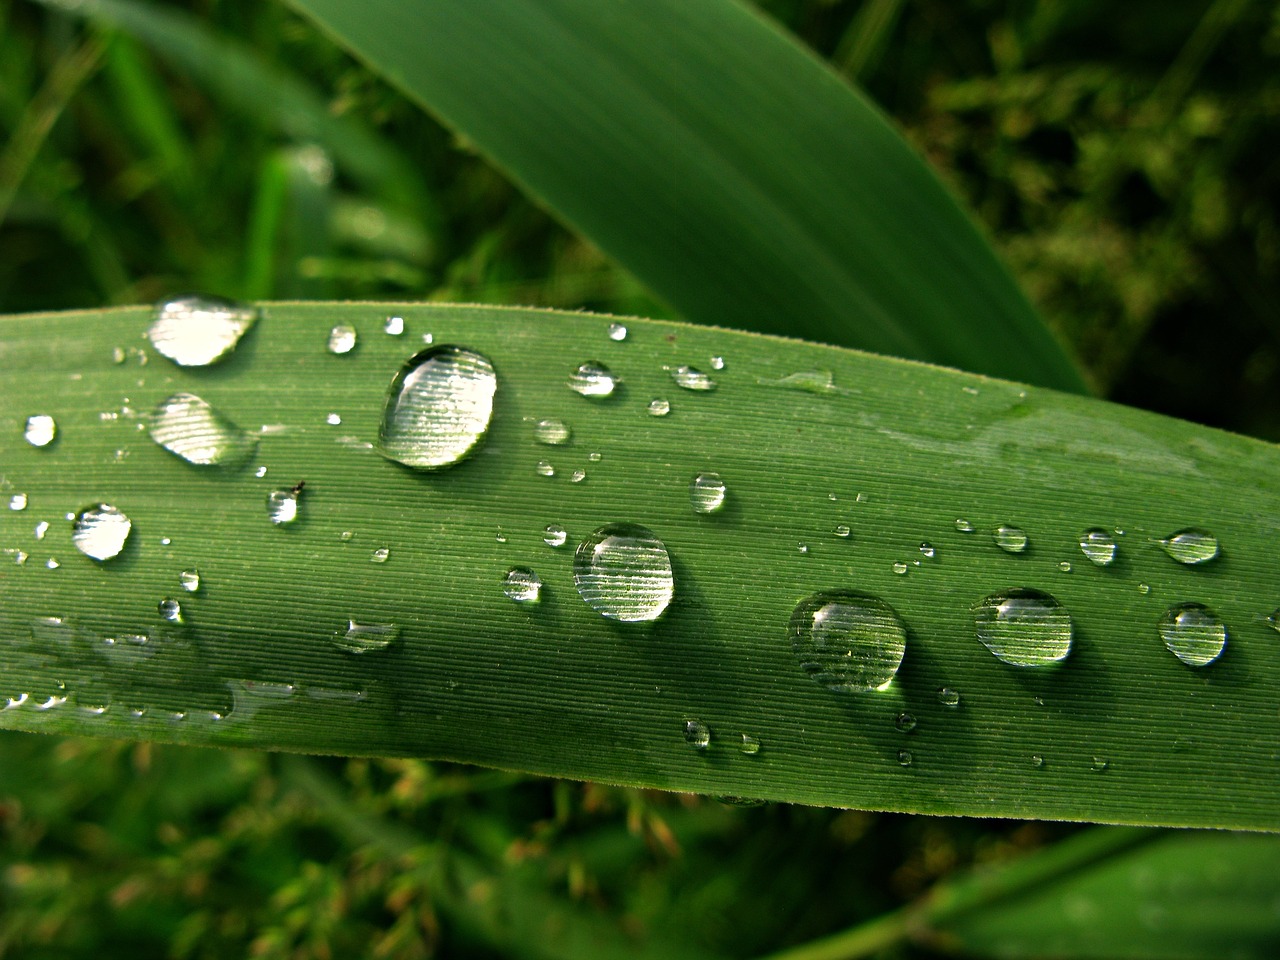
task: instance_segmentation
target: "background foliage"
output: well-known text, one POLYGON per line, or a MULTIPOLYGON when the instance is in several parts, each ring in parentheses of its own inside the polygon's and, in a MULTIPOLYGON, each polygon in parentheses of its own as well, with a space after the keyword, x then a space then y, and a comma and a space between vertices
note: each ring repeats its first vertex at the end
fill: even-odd
MULTIPOLYGON (((691 930, 681 949, 742 956, 800 943, 910 903, 970 864, 1002 861, 1073 832, 1070 826, 938 820, 785 807, 740 810, 701 799, 542 781, 413 761, 312 760, 3 734, 0 738, 0 955, 27 956, 43 943, 64 956, 288 957, 548 954, 553 945, 520 937, 519 910, 563 913, 563 930, 605 938, 581 953, 597 956, 665 928, 691 930)), ((872 94, 978 214, 1042 311, 1074 349, 1101 393, 1124 402, 1275 440, 1280 438, 1280 225, 1277 221, 1280 7, 1270 3, 934 2, 776 0, 763 6, 872 94)), ((186 2, 221 38, 294 83, 347 128, 296 128, 254 102, 259 83, 216 47, 207 76, 181 69, 130 37, 84 30, 79 21, 20 2, 0 4, 0 312, 148 301, 187 288, 240 297, 420 298, 572 307, 667 316, 638 284, 524 198, 460 143, 276 3, 186 2), (335 151, 362 141, 367 149, 345 164, 335 151)))

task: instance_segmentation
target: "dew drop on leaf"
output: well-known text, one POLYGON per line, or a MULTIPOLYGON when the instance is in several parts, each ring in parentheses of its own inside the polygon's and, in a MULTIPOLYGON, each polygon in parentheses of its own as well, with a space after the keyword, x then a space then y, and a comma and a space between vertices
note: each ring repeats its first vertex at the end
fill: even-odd
POLYGON ((1091 528, 1086 530, 1080 535, 1079 544, 1081 551, 1087 559, 1095 565, 1105 567, 1113 563, 1117 553, 1117 542, 1110 532, 1102 528, 1091 528))
POLYGON ((1224 651, 1228 637, 1228 632, 1223 622, 1208 607, 1199 603, 1189 602, 1175 605, 1167 610, 1158 621, 1158 631, 1167 648, 1182 662, 1193 667, 1204 667, 1216 661, 1224 651))
POLYGON ((52 444, 57 434, 57 424, 52 416, 40 414, 27 417, 24 429, 24 439, 33 446, 43 448, 52 444))
POLYGON ((98 561, 104 561, 116 557, 124 548, 133 526, 128 516, 112 505, 101 503, 85 508, 75 518, 72 534, 73 545, 88 557, 98 561))
POLYGON ((20 492, 12 495, 9 500, 9 510, 19 512, 25 510, 28 505, 28 494, 20 492))
POLYGON ((228 356, 259 317, 256 308, 215 297, 189 296, 165 301, 157 306, 155 317, 147 332, 148 337, 157 351, 180 366, 207 366, 228 356))
POLYGON ((535 465, 535 471, 539 476, 548 477, 554 477, 556 472, 555 467, 548 460, 539 460, 535 465))
POLYGON ((960 704, 961 696, 959 692, 953 688, 945 686, 938 689, 937 694, 938 701, 943 705, 949 707, 956 707, 960 704))
POLYGON ((608 367, 596 361, 589 361, 579 365, 568 380, 568 387, 581 396, 600 399, 612 396, 619 382, 608 367))
POLYGON ((932 544, 926 541, 920 543, 919 548, 920 553, 926 558, 930 558, 931 559, 935 557, 936 551, 932 544))
POLYGON ((194 593, 199 591, 201 584, 201 580, 199 572, 194 569, 188 569, 181 572, 178 579, 180 586, 186 591, 190 593, 194 593))
POLYGON ((498 378, 490 361, 479 353, 454 345, 440 345, 421 351, 407 361, 394 377, 387 395, 379 436, 379 446, 383 455, 407 466, 423 470, 435 470, 453 466, 472 454, 487 433, 492 417, 498 378))
POLYGON ((183 615, 180 603, 177 599, 165 598, 158 605, 158 611, 160 615, 165 621, 173 623, 183 623, 183 615))
POLYGON ((275 525, 286 525, 294 523, 299 518, 299 496, 296 489, 280 489, 269 492, 266 498, 266 508, 269 521, 275 525))
POLYGON ((386 563, 389 558, 390 550, 386 547, 381 547, 372 551, 370 557, 370 561, 374 563, 381 564, 386 563))
POLYGON ((508 598, 518 603, 538 603, 541 598, 542 583, 535 571, 526 567, 512 567, 506 572, 503 582, 503 591, 508 598))
POLYGON ((1217 557, 1219 553, 1219 544, 1216 537, 1204 530, 1189 527, 1157 541, 1167 555, 1179 563, 1190 565, 1205 563, 1217 557))
POLYGON ((567 532, 564 527, 556 524, 549 524, 544 528, 543 535, 544 543, 554 548, 562 547, 567 542, 567 532))
POLYGON ((835 536, 841 538, 849 538, 851 535, 851 528, 845 524, 838 524, 833 531, 835 536))
POLYGON ((759 754, 761 747, 761 743, 759 739, 743 732, 741 736, 741 742, 739 748, 740 752, 745 755, 752 756, 759 754))
POLYGON ((974 525, 968 520, 964 518, 957 518, 955 521, 955 526, 957 531, 965 533, 972 533, 975 529, 974 525))
POLYGON ((985 597, 973 610, 978 639, 1001 661, 1016 666, 1030 667, 1050 665, 1066 658, 1070 652, 1072 639, 1072 623, 1066 609, 1049 594, 1030 588, 1015 588, 985 597))
POLYGON ((887 689, 901 665, 906 649, 906 627, 892 607, 878 598, 846 590, 817 592, 799 603, 791 616, 788 630, 794 653, 804 671, 822 686, 833 691, 857 693, 887 689))
POLYGON ((384 329, 387 334, 393 336, 401 336, 405 330, 405 322, 403 317, 396 315, 387 317, 384 325, 384 329))
POLYGON ((349 354, 357 347, 358 337, 356 328, 348 324, 338 324, 331 329, 328 339, 327 346, 328 352, 335 355, 344 355, 349 354))
POLYGON ((701 514, 711 514, 723 508, 726 498, 727 487, 719 474, 712 472, 704 472, 696 475, 690 483, 689 490, 690 503, 695 512, 701 514))
POLYGON ((695 367, 684 365, 669 368, 669 372, 676 385, 686 390, 698 392, 708 392, 716 389, 717 385, 715 380, 708 374, 695 367))
POLYGON ((333 643, 341 649, 352 654, 364 654, 381 651, 390 647, 399 638, 399 628, 395 624, 379 623, 362 623, 349 619, 346 631, 335 634, 333 643))
POLYGON ((648 410, 649 414, 655 417, 664 417, 668 415, 671 409, 669 401, 663 398, 655 398, 648 404, 648 410))
POLYGON ((621 342, 626 340, 628 333, 627 327, 621 323, 616 322, 609 324, 608 331, 608 335, 610 339, 616 342, 621 342))
POLYGON ((539 419, 534 425, 534 436, 536 441, 545 445, 562 445, 568 443, 571 438, 571 428, 561 420, 553 418, 539 419))
POLYGON ((666 609, 674 596, 674 578, 670 558, 665 545, 653 532, 638 524, 616 523, 601 527, 579 544, 575 553, 573 573, 576 588, 584 601, 604 617, 625 622, 655 621, 666 609))
POLYGON ((696 719, 684 721, 684 738, 686 743, 698 750, 706 750, 711 744, 711 732, 706 723, 696 719))
POLYGON ((152 417, 150 436, 160 446, 189 463, 204 466, 216 466, 233 469, 244 465, 252 456, 256 448, 256 439, 217 411, 201 397, 185 392, 172 395, 158 405, 152 417))
POLYGON ((900 749, 897 753, 897 761, 902 766, 910 766, 913 762, 913 755, 910 750, 900 749))
POLYGON ((912 732, 917 727, 917 721, 914 715, 904 712, 899 714, 895 719, 895 727, 899 732, 906 733, 912 732))
POLYGON ((1029 540, 1025 532, 1018 527, 1002 524, 995 529, 993 536, 995 543, 1004 551, 1010 553, 1021 553, 1026 551, 1029 545, 1029 540))

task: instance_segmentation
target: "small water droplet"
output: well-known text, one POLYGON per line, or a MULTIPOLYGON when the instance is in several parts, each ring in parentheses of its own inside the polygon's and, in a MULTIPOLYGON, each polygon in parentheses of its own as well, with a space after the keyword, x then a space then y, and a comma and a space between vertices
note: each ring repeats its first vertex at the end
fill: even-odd
POLYGON ((709 727, 700 720, 693 719, 684 721, 684 738, 686 743, 698 750, 706 750, 711 744, 711 732, 709 727))
POLYGON ((389 558, 390 550, 386 547, 381 547, 372 551, 370 558, 370 562, 381 564, 386 563, 389 558))
POLYGON ((804 542, 798 542, 797 545, 798 552, 802 554, 807 554, 809 551, 809 545, 804 542))
POLYGON ((555 468, 549 461, 543 460, 539 460, 535 466, 535 470, 538 475, 545 477, 554 477, 556 472, 555 468))
POLYGON ((695 367, 683 365, 667 369, 676 385, 687 390, 699 392, 708 392, 716 389, 717 385, 715 380, 708 374, 695 367))
POLYGON ((512 567, 506 572, 503 583, 503 591, 508 598, 519 603, 535 603, 540 601, 541 597, 542 582, 536 573, 532 569, 525 567, 512 567))
POLYGON ((919 547, 920 553, 926 558, 934 558, 936 554, 936 550, 929 542, 925 541, 920 543, 919 547))
POLYGON ((1032 766, 1038 769, 1043 767, 1045 762, 1043 756, 1038 754, 1033 754, 1030 759, 1031 759, 1032 766))
POLYGON ((898 575, 904 575, 908 572, 909 566, 905 561, 896 561, 892 566, 893 572, 898 575))
POLYGON ((583 469, 575 469, 570 477, 570 481, 574 483, 580 483, 586 479, 586 471, 583 469))
POLYGON ((356 348, 358 337, 357 332, 354 326, 347 324, 339 324, 332 327, 328 338, 327 347, 329 353, 336 355, 345 355, 351 353, 356 348))
POLYGON ((1020 553, 1025 552, 1029 544, 1029 540, 1025 532, 1017 527, 1002 524, 995 529, 993 536, 995 543, 1004 551, 1010 553, 1020 553))
POLYGON ((267 466, 260 466, 254 471, 255 477, 260 478, 264 478, 267 474, 267 466))
POLYGON ((978 639, 999 659, 1014 666, 1044 666, 1059 662, 1069 655, 1072 639, 1072 623, 1068 613, 1055 598, 1046 593, 1028 588, 1015 588, 988 596, 973 608, 978 639))
POLYGON ((34 527, 34 536, 36 540, 43 540, 47 534, 50 524, 46 521, 41 521, 34 527))
POLYGON ((334 411, 326 415, 326 423, 330 425, 341 425, 342 419, 340 415, 334 411))
POLYGON ((299 513, 299 496, 296 489, 278 489, 270 492, 266 498, 266 507, 268 518, 274 525, 287 525, 297 521, 299 513))
POLYGON ((1194 528, 1187 528, 1157 541, 1168 556, 1180 563, 1191 565, 1205 563, 1217 557, 1219 553, 1218 539, 1206 531, 1194 528))
POLYGON ((28 495, 25 493, 16 493, 11 496, 9 502, 9 509, 12 511, 22 511, 26 509, 28 505, 28 495))
POLYGON ((843 692, 862 692, 886 689, 896 674, 906 652, 906 628, 893 608, 880 599, 846 590, 817 592, 801 602, 790 617, 789 628, 793 651, 804 671, 827 689, 843 692))
POLYGON ((937 690, 937 696, 938 702, 947 707, 956 707, 960 704, 961 698, 960 693, 956 690, 947 686, 943 686, 937 690))
POLYGON ((508 543, 508 538, 500 528, 495 535, 495 542, 502 544, 508 543))
POLYGON ((183 616, 180 603, 175 599, 169 598, 165 598, 158 603, 158 611, 161 617, 165 620, 172 623, 183 623, 183 616))
POLYGON ((60 566, 60 562, 55 558, 50 557, 46 562, 46 567, 49 569, 58 569, 60 566))
POLYGON ((156 316, 146 334, 157 351, 180 366, 205 366, 221 360, 232 352, 246 332, 253 326, 258 316, 256 308, 213 297, 189 296, 163 302, 156 309, 156 316))
POLYGON ((963 518, 957 518, 955 521, 955 526, 957 531, 965 533, 972 533, 975 529, 974 525, 968 520, 963 518))
POLYGON ((233 468, 243 466, 252 456, 256 448, 257 440, 218 412, 202 398, 190 393, 177 393, 162 401, 155 410, 150 427, 150 436, 161 447, 192 464, 233 468))
POLYGON ((27 417, 24 430, 24 437, 29 444, 41 448, 49 446, 57 436, 57 427, 54 418, 48 415, 33 415, 27 417))
POLYGON ((387 334, 393 336, 399 336, 403 334, 405 330, 405 322, 403 317, 399 316, 388 316, 384 325, 384 329, 387 334))
POLYGON ((353 654, 365 654, 381 651, 390 647, 399 638, 399 628, 396 624, 376 623, 362 623, 349 619, 346 631, 334 634, 334 642, 340 649, 353 654))
POLYGON ((131 531, 132 524, 129 518, 114 506, 100 503, 83 509, 75 518, 72 536, 73 545, 88 557, 101 562, 115 557, 123 550, 131 531))
POLYGON ((1208 607, 1199 603, 1190 602, 1178 604, 1170 608, 1163 614, 1158 623, 1158 631, 1168 649, 1182 662, 1193 667, 1204 667, 1216 661, 1224 651, 1228 638, 1228 633, 1224 624, 1208 607))
POLYGON ((6 549, 5 553, 10 553, 14 558, 16 565, 24 565, 29 557, 27 553, 21 550, 12 550, 6 549))
POLYGON ((340 541, 344 542, 348 542, 353 539, 355 535, 354 531, 347 530, 340 532, 339 537, 340 541))
POLYGON ((570 389, 584 397, 595 398, 606 398, 612 396, 619 382, 607 366, 595 361, 589 361, 582 364, 572 373, 568 382, 570 389))
POLYGON ((1144 594, 1148 594, 1150 590, 1150 586, 1145 583, 1139 583, 1137 588, 1140 593, 1144 594))
POLYGON ((124 364, 127 355, 126 352, 122 347, 117 346, 112 348, 112 361, 116 364, 124 364))
POLYGON ((1109 762, 1106 758, 1099 756, 1093 756, 1091 763, 1091 771, 1099 773, 1106 771, 1109 767, 1109 762))
POLYGON ((592 462, 600 462, 602 458, 602 454, 598 452, 592 452, 588 454, 588 460, 592 462))
POLYGON ((562 547, 567 541, 567 532, 564 527, 556 524, 549 524, 544 529, 543 537, 544 543, 554 548, 562 547))
POLYGON ((617 523, 601 527, 579 545, 575 554, 573 572, 576 587, 583 600, 604 617, 626 622, 655 621, 666 609, 674 596, 674 580, 670 558, 664 543, 651 530, 635 524, 617 523))
POLYGON ((704 472, 696 475, 690 483, 689 490, 690 503, 695 512, 701 514, 711 514, 723 508, 726 498, 727 487, 719 474, 712 472, 704 472))
POLYGON ((910 750, 900 749, 897 753, 897 761, 902 766, 910 766, 913 762, 913 755, 910 750))
POLYGON ((1070 573, 1072 570, 1072 564, 1068 561, 1062 561, 1057 564, 1059 570, 1064 573, 1070 573))
POLYGON ((836 537, 843 538, 849 538, 851 535, 851 528, 845 524, 838 524, 833 531, 836 537))
POLYGON ((650 415, 657 417, 664 417, 668 415, 671 409, 670 404, 666 399, 660 398, 655 398, 648 404, 648 411, 650 415))
POLYGON ((726 362, 724 357, 718 355, 710 358, 710 365, 713 370, 720 371, 726 369, 726 362))
POLYGON ((621 342, 626 340, 628 333, 627 327, 621 323, 616 322, 609 324, 608 331, 608 335, 610 339, 616 342, 621 342))
POLYGON ((899 732, 908 733, 912 732, 917 726, 917 721, 913 714, 904 712, 899 714, 895 719, 895 727, 899 732))
POLYGON ((487 432, 491 421, 498 382, 496 373, 490 361, 479 353, 452 345, 440 345, 418 352, 397 372, 389 389, 379 436, 380 449, 384 456, 415 469, 432 470, 453 466, 473 453, 487 432))
POLYGON ((178 578, 179 585, 186 591, 190 593, 194 593, 199 591, 201 584, 200 573, 194 569, 189 569, 181 571, 178 578))
POLYGON ((1267 618, 1267 623, 1278 632, 1280 632, 1280 608, 1276 608, 1267 618))
POLYGON ((545 445, 562 445, 568 443, 571 438, 571 428, 563 421, 553 418, 539 419, 535 424, 534 435, 536 441, 545 445))
POLYGON ((745 755, 752 756, 759 754, 761 749, 761 744, 760 740, 744 732, 741 736, 740 752, 745 755))
POLYGON ((1098 566, 1108 566, 1114 561, 1117 551, 1117 544, 1113 536, 1106 529, 1094 527, 1086 530, 1080 535, 1079 544, 1081 551, 1089 561, 1098 566))

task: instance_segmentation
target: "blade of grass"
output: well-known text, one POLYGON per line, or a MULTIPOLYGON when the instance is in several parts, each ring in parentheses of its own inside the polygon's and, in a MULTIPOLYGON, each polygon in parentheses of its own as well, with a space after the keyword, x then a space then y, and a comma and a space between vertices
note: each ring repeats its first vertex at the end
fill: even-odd
POLYGON ((887 358, 722 330, 636 319, 624 343, 608 338, 606 317, 496 308, 274 303, 231 360, 208 370, 180 370, 139 345, 146 309, 12 317, 0 321, 0 450, 14 507, 0 516, 0 624, 5 727, 311 751, 433 756, 532 772, 678 790, 901 811, 1277 829, 1280 785, 1272 775, 1280 652, 1274 629, 1280 459, 1277 447, 1113 405, 887 358), (372 451, 390 378, 428 335, 484 352, 499 371, 498 413, 481 454, 446 473, 418 474, 383 460, 372 451), (879 693, 839 696, 808 679, 789 648, 788 619, 805 596, 848 588, 888 601, 907 623, 908 655, 894 682, 879 693), (571 553, 543 543, 544 526, 561 523, 577 543, 604 523, 637 522, 657 532, 673 555, 677 599, 662 621, 638 630, 602 619, 577 597, 571 553), (972 605, 1013 586, 1045 590, 1062 602, 1075 624, 1074 651, 1058 669, 1019 669, 999 662, 975 639, 972 605), (146 438, 146 411, 177 390, 193 391, 260 436, 256 470, 209 472, 179 461, 146 438), (1166 651, 1156 624, 1173 603, 1206 603, 1231 631, 1221 662, 1193 670, 1166 651), (97 502, 114 503, 135 522, 128 552, 102 566, 75 552, 65 516, 97 502), (1220 539, 1222 556, 1198 567, 1173 562, 1154 541, 1184 527, 1203 527, 1220 539), (617 397, 595 404, 565 386, 571 370, 593 356, 608 362, 625 382, 617 397), (351 621, 397 625, 400 639, 383 653, 352 657, 333 643, 351 621), (724 512, 702 517, 689 508, 689 479, 716 470, 730 489, 724 512), (502 595, 501 578, 515 564, 535 568, 546 586, 540 605, 519 606, 502 595), (681 391, 663 367, 726 357, 711 393, 681 391), (267 492, 305 482, 301 523, 281 530, 266 519, 267 492), (1123 530, 1115 563, 1097 568, 1080 554, 1080 533, 1093 526, 1123 530), (51 413, 62 434, 47 450, 23 442, 23 417, 51 413), (572 445, 539 447, 530 422, 550 416, 572 425, 572 445), (1032 545, 1019 555, 997 549, 989 532, 1000 523, 1020 524, 1032 545), (351 322, 364 340, 345 357, 324 351, 331 325, 351 322), (708 724, 712 747, 699 752, 683 739, 688 719, 708 724), (187 596, 177 582, 182 569, 200 570, 201 590, 187 596), (403 337, 381 332, 389 309, 407 320, 403 337), (166 623, 157 606, 180 599, 184 623, 166 623), (670 416, 649 416, 651 398, 670 400, 670 416), (739 751, 744 733, 764 744, 756 755, 739 751))
POLYGON ((591 0, 402 3, 398 0, 290 0, 368 64, 475 144, 512 177, 692 320, 787 333, 1081 391, 1082 380, 980 234, 935 177, 877 110, 802 47, 744 5, 726 0, 695 3, 670 0, 601 4, 591 0))

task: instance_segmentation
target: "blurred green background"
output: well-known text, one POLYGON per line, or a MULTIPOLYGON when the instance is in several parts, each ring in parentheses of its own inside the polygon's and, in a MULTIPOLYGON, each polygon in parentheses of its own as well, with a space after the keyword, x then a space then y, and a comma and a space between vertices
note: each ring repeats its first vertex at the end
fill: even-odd
MULTIPOLYGON (((679 955, 748 956, 802 943, 913 902, 972 864, 1001 862, 1072 833, 1071 825, 950 820, 785 807, 740 807, 697 798, 551 781, 425 762, 316 759, 52 738, 0 733, 0 957, 346 957, 679 955), (561 932, 550 939, 527 936, 534 921, 561 932)), ((188 289, 244 298, 422 299, 528 304, 669 317, 667 308, 506 182, 469 148, 275 2, 202 0, 170 5, 198 15, 207 44, 194 67, 176 43, 148 45, 23 1, 0 0, 0 311, 9 312, 143 302, 188 289), (263 109, 261 91, 284 74, 307 102, 292 112, 263 109)), ((1280 429, 1280 3, 1068 0, 771 0, 760 5, 871 94, 966 202, 1104 397, 1277 441, 1280 429)), ((933 956, 918 945, 893 955, 933 956)))

